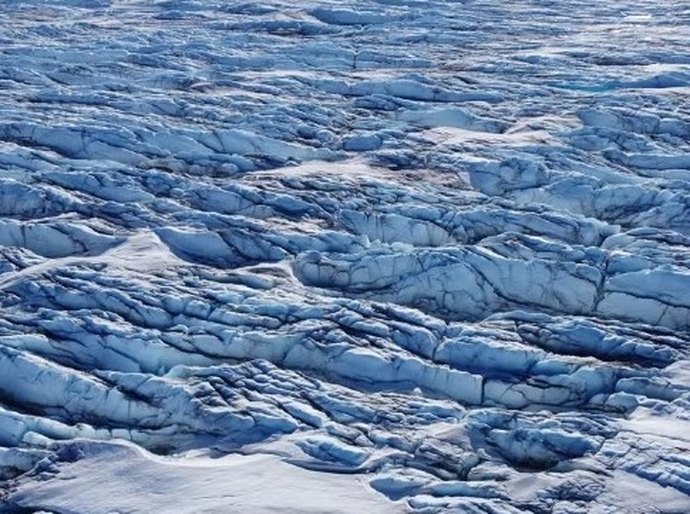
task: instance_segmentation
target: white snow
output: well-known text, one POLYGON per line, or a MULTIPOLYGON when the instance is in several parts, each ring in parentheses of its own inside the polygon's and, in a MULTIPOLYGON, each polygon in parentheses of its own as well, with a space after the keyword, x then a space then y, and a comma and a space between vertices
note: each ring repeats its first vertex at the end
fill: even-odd
POLYGON ((267 455, 233 456, 214 459, 204 455, 172 459, 157 457, 143 450, 124 443, 92 443, 80 442, 75 450, 80 453, 80 460, 60 466, 59 479, 33 483, 14 496, 14 501, 20 506, 24 503, 49 512, 88 512, 94 514, 109 514, 113 512, 144 512, 153 510, 160 513, 181 514, 240 512, 268 513, 273 512, 300 514, 326 512, 338 513, 365 512, 374 514, 395 513, 404 508, 389 501, 369 488, 363 479, 355 475, 325 474, 306 470, 283 462, 279 456, 267 455))

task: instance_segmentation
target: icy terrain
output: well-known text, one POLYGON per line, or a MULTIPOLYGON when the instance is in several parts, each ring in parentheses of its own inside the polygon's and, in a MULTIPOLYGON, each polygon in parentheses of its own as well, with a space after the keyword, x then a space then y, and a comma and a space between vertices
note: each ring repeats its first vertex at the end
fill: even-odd
POLYGON ((690 3, 684 1, 468 0, 239 1, 235 0, 0 0, 0 513, 255 513, 272 512, 548 514, 690 513, 690 3))

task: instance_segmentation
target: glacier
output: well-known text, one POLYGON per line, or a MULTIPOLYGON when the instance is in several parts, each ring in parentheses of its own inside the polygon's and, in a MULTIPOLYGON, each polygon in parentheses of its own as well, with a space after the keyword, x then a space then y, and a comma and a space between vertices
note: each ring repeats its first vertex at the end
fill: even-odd
POLYGON ((524 0, 304 0, 5 0, 0 3, 0 486, 0 512, 68 514, 250 512, 553 514, 690 513, 690 102, 690 4, 668 0, 603 2, 524 0))

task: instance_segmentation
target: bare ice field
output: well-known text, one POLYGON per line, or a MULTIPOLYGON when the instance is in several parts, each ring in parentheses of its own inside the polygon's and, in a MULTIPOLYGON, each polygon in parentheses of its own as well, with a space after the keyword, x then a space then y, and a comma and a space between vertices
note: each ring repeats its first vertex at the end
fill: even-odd
POLYGON ((687 514, 690 510, 690 5, 689 1, 465 0, 240 1, 236 0, 0 0, 0 512, 12 514, 258 513, 687 514))

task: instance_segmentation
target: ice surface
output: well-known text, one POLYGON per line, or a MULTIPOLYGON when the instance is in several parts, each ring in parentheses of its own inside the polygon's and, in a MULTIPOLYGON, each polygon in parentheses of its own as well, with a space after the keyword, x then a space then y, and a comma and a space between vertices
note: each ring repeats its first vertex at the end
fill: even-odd
POLYGON ((289 465, 276 456, 268 455, 238 456, 217 459, 195 456, 178 459, 168 459, 157 457, 137 448, 122 444, 76 442, 68 451, 73 453, 74 460, 62 471, 60 480, 37 482, 14 497, 18 505, 30 498, 27 503, 38 503, 48 512, 87 512, 95 514, 107 514, 113 512, 113 506, 122 511, 135 512, 149 511, 194 514, 202 510, 206 512, 273 512, 279 500, 280 512, 293 513, 318 512, 348 513, 353 511, 379 514, 399 512, 404 506, 390 502, 366 486, 365 482, 356 476, 317 473, 289 465), (285 491, 279 499, 276 491, 285 491))
POLYGON ((686 2, 639 2, 388 0, 261 2, 206 0, 10 0, 0 6, 0 512, 105 513, 195 512, 377 512, 541 514, 690 513, 690 58, 687 52, 690 10, 686 2))

